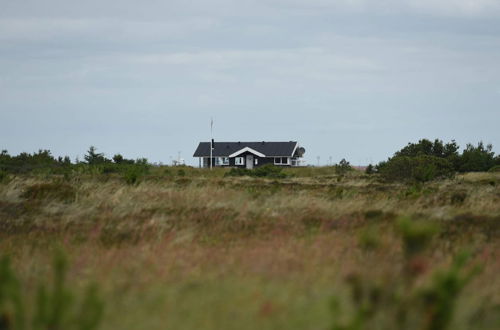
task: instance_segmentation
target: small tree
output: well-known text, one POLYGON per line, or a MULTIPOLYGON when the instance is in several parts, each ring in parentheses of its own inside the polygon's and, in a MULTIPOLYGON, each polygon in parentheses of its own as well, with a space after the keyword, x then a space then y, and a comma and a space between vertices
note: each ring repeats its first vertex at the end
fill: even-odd
POLYGON ((113 159, 114 163, 119 164, 121 164, 122 163, 124 159, 122 155, 120 154, 115 154, 112 159, 113 159))
POLYGON ((336 173, 340 175, 344 175, 348 172, 352 170, 352 168, 350 164, 347 160, 343 158, 339 163, 340 164, 336 164, 335 167, 336 173))
POLYGON ((371 164, 369 164, 365 170, 365 173, 369 175, 373 174, 375 170, 374 169, 373 165, 371 164))
POLYGON ((106 158, 105 158, 103 153, 99 153, 95 152, 98 150, 93 146, 90 146, 89 149, 84 157, 85 161, 89 164, 92 165, 101 164, 106 162, 106 158))

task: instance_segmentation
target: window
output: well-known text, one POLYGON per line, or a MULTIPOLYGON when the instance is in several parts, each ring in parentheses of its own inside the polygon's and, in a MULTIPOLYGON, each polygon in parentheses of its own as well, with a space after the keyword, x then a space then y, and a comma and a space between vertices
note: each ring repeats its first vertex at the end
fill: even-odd
POLYGON ((258 165, 258 160, 256 157, 254 160, 254 164, 257 165, 258 165))
POLYGON ((236 157, 235 160, 235 165, 244 165, 244 157, 236 157))
POLYGON ((287 157, 275 157, 274 160, 274 164, 277 165, 288 165, 289 163, 289 158, 287 157))
POLYGON ((215 160, 215 164, 216 166, 229 165, 229 158, 227 157, 217 157, 215 160))

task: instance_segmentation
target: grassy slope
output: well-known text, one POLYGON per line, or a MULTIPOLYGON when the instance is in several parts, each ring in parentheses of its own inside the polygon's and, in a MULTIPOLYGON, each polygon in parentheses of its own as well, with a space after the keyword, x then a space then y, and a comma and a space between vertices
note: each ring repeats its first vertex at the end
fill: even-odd
MULTIPOLYGON (((500 270, 500 174, 467 174, 448 181, 430 183, 420 187, 379 183, 356 172, 340 180, 330 168, 289 170, 295 177, 278 181, 246 178, 223 178, 223 171, 203 171, 185 168, 185 176, 179 176, 176 170, 157 169, 137 186, 126 185, 120 177, 73 176, 67 180, 55 177, 16 177, 0 185, 0 251, 11 256, 24 285, 25 295, 29 296, 41 279, 50 277, 49 263, 55 246, 63 246, 71 260, 70 283, 79 289, 92 280, 98 282, 107 307, 101 329, 327 329, 333 318, 330 306, 332 295, 347 301, 348 291, 345 278, 357 273, 388 286, 400 275, 404 262, 401 241, 394 229, 398 217, 403 216, 438 223, 441 229, 426 255, 429 270, 448 266, 453 254, 464 248, 474 251, 472 263, 483 264, 483 270, 466 289, 458 303, 452 329, 496 329, 499 323, 500 281, 497 274, 500 270), (369 233, 376 237, 376 247, 363 248, 359 241, 369 233)), ((374 320, 369 328, 388 328, 383 318, 374 320)), ((419 279, 424 287, 432 275, 430 270, 419 279)), ((354 312, 347 307, 346 315, 354 312)))

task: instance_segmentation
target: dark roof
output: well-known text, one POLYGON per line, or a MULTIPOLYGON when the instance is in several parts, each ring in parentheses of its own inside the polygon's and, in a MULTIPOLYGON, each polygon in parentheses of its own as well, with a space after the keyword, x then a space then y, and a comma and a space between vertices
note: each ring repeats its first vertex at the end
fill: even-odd
MULTIPOLYGON (((215 157, 226 157, 246 147, 250 148, 265 155, 266 157, 283 156, 291 156, 297 144, 297 141, 281 142, 221 142, 215 141, 212 155, 215 157)), ((200 142, 193 156, 194 157, 210 157, 210 142, 200 142)))

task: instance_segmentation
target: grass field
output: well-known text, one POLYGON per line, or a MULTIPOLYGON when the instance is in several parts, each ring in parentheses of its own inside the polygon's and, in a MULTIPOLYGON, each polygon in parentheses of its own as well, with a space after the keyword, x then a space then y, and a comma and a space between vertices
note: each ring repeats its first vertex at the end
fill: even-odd
MULTIPOLYGON (((113 175, 11 176, 0 183, 0 255, 8 256, 20 285, 20 293, 28 330, 36 317, 38 288, 45 282, 49 289, 54 276, 52 264, 55 255, 63 251, 68 261, 66 284, 74 297, 71 307, 76 310, 87 286, 97 284, 97 297, 104 307, 98 329, 449 329, 500 329, 500 173, 470 173, 447 180, 417 185, 384 183, 356 171, 338 177, 332 168, 288 169, 289 178, 276 180, 244 177, 224 177, 224 170, 156 168, 136 185, 126 184, 122 177, 113 175)), ((15 308, 4 298, 4 316, 0 316, 0 323, 11 324, 15 308)), ((60 329, 70 329, 70 319, 62 321, 60 329)), ((91 329, 91 325, 74 329, 91 329)))

